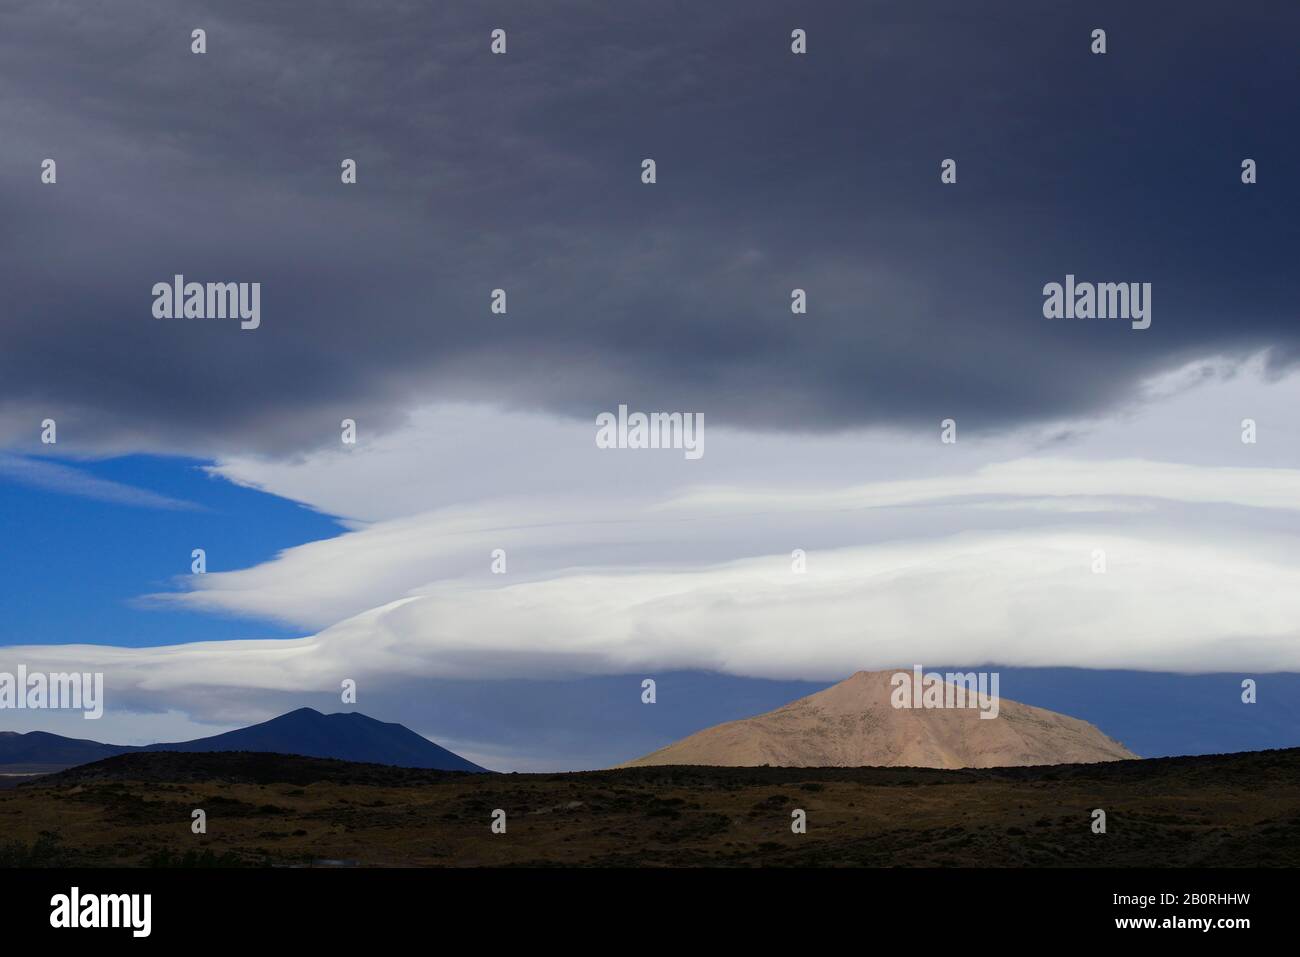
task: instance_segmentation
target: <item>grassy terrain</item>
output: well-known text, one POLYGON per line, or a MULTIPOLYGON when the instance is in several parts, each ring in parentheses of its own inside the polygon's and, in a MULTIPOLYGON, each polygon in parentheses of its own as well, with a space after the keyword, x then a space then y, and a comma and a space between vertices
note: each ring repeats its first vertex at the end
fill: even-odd
POLYGON ((919 769, 645 768, 563 774, 483 775, 413 770, 280 755, 241 753, 143 753, 120 756, 0 790, 0 865, 181 866, 224 865, 306 865, 328 861, 369 866, 597 865, 604 866, 1300 866, 1300 748, 1239 754, 1048 767, 949 771, 919 769), (207 811, 207 835, 191 834, 191 811, 207 811), (491 814, 498 807, 507 813, 507 834, 491 833, 491 814), (807 834, 791 833, 791 810, 807 811, 807 834), (1091 831, 1093 808, 1107 811, 1107 834, 1091 831))

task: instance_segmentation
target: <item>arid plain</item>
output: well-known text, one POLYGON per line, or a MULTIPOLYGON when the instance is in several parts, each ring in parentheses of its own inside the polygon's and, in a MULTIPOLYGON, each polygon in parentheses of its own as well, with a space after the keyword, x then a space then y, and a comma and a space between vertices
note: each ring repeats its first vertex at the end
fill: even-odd
POLYGON ((0 863, 10 866, 842 866, 917 867, 1300 866, 1300 748, 1235 754, 1039 767, 982 769, 649 767, 560 774, 472 774, 414 770, 290 756, 248 753, 142 753, 119 756, 0 790, 0 863), (202 808, 207 814, 207 834, 191 833, 192 811, 202 808), (807 833, 792 833, 792 812, 806 811, 807 833), (1093 833, 1093 811, 1106 810, 1107 833, 1093 833), (506 833, 492 833, 492 814, 505 810, 506 833))

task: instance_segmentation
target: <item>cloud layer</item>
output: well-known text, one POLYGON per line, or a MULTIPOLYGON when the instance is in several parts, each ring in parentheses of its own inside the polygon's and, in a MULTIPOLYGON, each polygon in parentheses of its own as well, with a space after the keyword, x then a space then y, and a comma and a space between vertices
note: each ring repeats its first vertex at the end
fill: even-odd
POLYGON ((0 442, 29 443, 41 418, 55 417, 70 450, 291 455, 332 444, 344 416, 379 434, 400 430, 412 408, 459 399, 587 418, 616 404, 703 412, 711 423, 795 432, 919 424, 955 414, 973 431, 1117 408, 1146 375, 1205 353, 1240 355, 1268 344, 1281 365, 1296 355, 1291 284, 1297 180, 1282 171, 1300 146, 1288 106, 1297 10, 1202 4, 1180 11, 1176 37, 1163 13, 1117 4, 1104 9, 1113 52, 1091 57, 1085 24, 1025 0, 974 14, 966 4, 824 4, 800 12, 775 1, 681 10, 656 3, 469 6, 351 0, 323 18, 312 3, 125 3, 97 12, 48 3, 17 4, 0 33, 0 113, 9 159, 0 176, 8 223, 0 248, 7 314, 0 328, 0 442), (1154 326, 1141 334, 1115 324, 1043 320, 1040 288, 1070 272, 1092 280, 1154 283, 1154 326), (248 334, 222 322, 153 320, 149 289, 177 272, 192 279, 262 282, 264 326, 248 334), (1243 188, 1237 169, 1245 154, 1260 162, 1260 183, 1243 188), (808 56, 792 56, 787 43, 795 21, 811 38, 808 56), (511 52, 489 55, 488 31, 506 26, 511 52), (809 315, 790 315, 790 289, 808 290, 809 315), (508 290, 509 315, 489 314, 489 292, 508 290), (958 159, 958 185, 939 183, 939 162, 958 159), (188 52, 194 25, 208 30, 208 54, 188 52), (355 187, 338 182, 344 156, 360 164, 355 187), (40 184, 39 162, 58 160, 58 185, 40 184), (641 185, 640 161, 657 159, 659 183, 641 185))
POLYGON ((0 662, 106 671, 121 706, 174 707, 200 718, 254 712, 267 695, 328 693, 347 677, 380 696, 414 680, 550 679, 694 670, 749 677, 830 681, 858 669, 939 661, 1187 672, 1300 670, 1300 469, 1294 467, 1300 375, 1270 381, 1261 356, 1246 366, 1210 362, 1214 376, 1176 375, 1188 388, 1149 385, 1147 402, 1122 420, 1066 423, 1054 442, 1037 430, 942 445, 937 426, 927 438, 864 433, 855 444, 824 436, 784 440, 725 431, 710 436, 706 458, 689 463, 671 451, 597 450, 593 424, 465 407, 436 408, 414 415, 408 429, 354 450, 286 462, 245 459, 215 467, 224 476, 351 517, 351 532, 290 549, 260 566, 184 579, 181 588, 148 599, 203 611, 285 621, 309 637, 122 649, 99 646, 16 647, 0 650, 0 662), (1133 458, 1137 446, 1161 455, 1184 426, 1197 428, 1218 463, 1133 458), (1258 443, 1241 442, 1241 418, 1256 419, 1258 443), (529 471, 548 446, 574 450, 529 471), (506 553, 505 574, 493 574, 493 550, 506 553), (460 446, 441 439, 462 433, 479 437, 460 446), (795 549, 803 550, 807 570, 796 573, 795 549))

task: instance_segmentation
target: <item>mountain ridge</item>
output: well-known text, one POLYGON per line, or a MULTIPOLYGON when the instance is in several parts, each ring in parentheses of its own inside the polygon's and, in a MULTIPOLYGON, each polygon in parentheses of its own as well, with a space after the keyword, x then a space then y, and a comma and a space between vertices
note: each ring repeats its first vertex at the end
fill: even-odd
POLYGON ((379 721, 358 711, 327 714, 305 707, 272 718, 267 721, 215 735, 179 742, 163 742, 140 746, 107 744, 87 739, 68 738, 48 732, 6 733, 0 738, 0 769, 70 767, 124 754, 140 752, 193 752, 240 751, 288 754, 421 769, 483 772, 487 770, 397 723, 379 721))

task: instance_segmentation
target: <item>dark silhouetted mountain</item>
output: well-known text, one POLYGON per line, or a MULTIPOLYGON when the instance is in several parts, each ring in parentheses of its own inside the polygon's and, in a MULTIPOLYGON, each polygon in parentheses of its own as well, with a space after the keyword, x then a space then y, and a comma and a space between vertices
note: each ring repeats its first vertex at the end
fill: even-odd
POLYGON ((14 771, 47 769, 53 767, 67 767, 90 762, 136 750, 130 747, 99 743, 91 740, 76 739, 39 731, 23 734, 12 732, 0 733, 0 770, 8 769, 14 771))
POLYGON ((193 741, 152 745, 145 750, 194 752, 239 751, 284 753, 357 762, 427 769, 481 772, 485 770, 399 724, 382 722, 356 712, 326 715, 309 708, 302 708, 257 725, 193 741))
POLYGON ((144 751, 193 752, 239 751, 289 754, 422 769, 482 772, 486 770, 398 724, 382 722, 356 712, 326 715, 309 708, 302 708, 256 725, 205 738, 189 741, 138 746, 122 746, 68 738, 44 732, 0 735, 0 770, 46 770, 58 767, 68 767, 126 753, 144 751))

